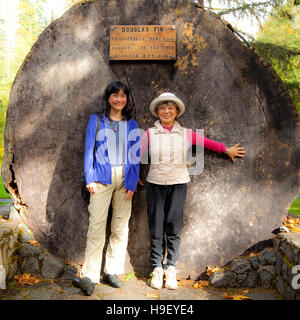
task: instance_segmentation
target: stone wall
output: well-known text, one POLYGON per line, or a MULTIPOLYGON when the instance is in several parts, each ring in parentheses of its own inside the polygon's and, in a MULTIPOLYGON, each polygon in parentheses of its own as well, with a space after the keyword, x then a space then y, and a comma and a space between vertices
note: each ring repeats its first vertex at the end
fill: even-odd
POLYGON ((267 290, 275 287, 275 253, 273 248, 267 247, 258 253, 251 253, 247 255, 243 255, 236 258, 222 268, 218 268, 217 271, 211 273, 209 277, 209 281, 212 286, 219 288, 223 287, 234 288, 239 287, 254 288, 260 286, 267 290))
POLYGON ((0 267, 1 271, 0 280, 0 288, 5 289, 5 279, 11 279, 17 271, 18 267, 18 258, 17 254, 18 240, 18 225, 17 221, 13 220, 6 220, 0 216, 0 267))
POLYGON ((300 226, 294 230, 288 229, 284 229, 288 232, 280 232, 271 239, 264 242, 264 248, 260 251, 250 249, 242 255, 236 258, 221 268, 217 268, 209 276, 209 283, 216 288, 232 288, 241 287, 250 288, 261 287, 265 289, 276 289, 284 299, 293 300, 300 300, 300 289, 296 289, 300 284, 300 276, 296 274, 300 272, 300 226), (299 269, 292 272, 294 266, 298 266, 299 269))
POLYGON ((300 285, 300 278, 297 282, 296 279, 297 272, 295 269, 294 275, 292 271, 294 266, 299 266, 298 275, 300 271, 300 228, 298 228, 297 231, 291 231, 287 233, 280 233, 273 241, 275 254, 276 288, 281 295, 286 299, 291 300, 300 300, 300 289, 296 290, 295 288, 300 285), (295 283, 293 285, 293 278, 295 283))
MULTIPOLYGON (((252 288, 261 287, 264 289, 276 289, 284 299, 293 300, 300 300, 300 289, 296 290, 293 286, 300 284, 300 279, 292 284, 293 279, 298 273, 292 273, 293 267, 299 265, 299 274, 300 272, 300 226, 293 230, 289 229, 285 229, 286 232, 279 232, 271 239, 263 241, 255 245, 222 267, 216 268, 210 274, 200 275, 208 277, 210 285, 217 288, 252 288)), ((17 210, 12 205, 6 215, 0 215, 0 288, 5 289, 5 281, 1 280, 1 274, 3 278, 3 270, 5 269, 6 280, 12 279, 15 274, 29 273, 39 278, 47 278, 54 279, 60 277, 64 280, 71 280, 80 268, 80 265, 69 265, 63 259, 56 257, 43 248, 36 240, 28 227, 21 221, 17 210)))
POLYGON ((54 256, 42 247, 35 239, 30 229, 22 222, 16 209, 12 205, 7 212, 1 212, 0 219, 0 289, 5 289, 7 280, 13 279, 14 275, 19 273, 21 274, 28 273, 37 277, 38 278, 46 278, 53 279, 60 277, 64 280, 71 280, 77 272, 77 268, 68 264, 62 259, 54 256))

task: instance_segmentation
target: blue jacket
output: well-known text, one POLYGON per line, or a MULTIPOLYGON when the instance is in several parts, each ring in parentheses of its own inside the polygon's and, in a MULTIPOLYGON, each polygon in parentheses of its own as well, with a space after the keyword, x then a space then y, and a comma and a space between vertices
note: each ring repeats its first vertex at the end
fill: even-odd
MULTIPOLYGON (((109 121, 104 115, 99 116, 100 121, 99 132, 98 130, 95 153, 95 162, 93 157, 95 140, 97 125, 97 114, 93 114, 90 118, 87 126, 85 140, 84 167, 84 172, 86 184, 93 182, 98 182, 104 184, 112 184, 111 177, 111 165, 109 161, 108 154, 107 132, 109 121)), ((127 123, 125 135, 126 135, 126 143, 125 150, 127 150, 125 155, 124 178, 124 188, 135 192, 139 177, 140 159, 140 135, 138 126, 135 120, 131 119, 127 123)))

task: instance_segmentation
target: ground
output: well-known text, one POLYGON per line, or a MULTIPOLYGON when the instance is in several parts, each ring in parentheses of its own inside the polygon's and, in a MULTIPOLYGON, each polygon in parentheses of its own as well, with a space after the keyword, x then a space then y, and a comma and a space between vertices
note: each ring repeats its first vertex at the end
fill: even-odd
POLYGON ((73 287, 71 281, 67 280, 60 280, 42 279, 39 283, 32 285, 18 285, 16 280, 10 280, 7 284, 6 290, 0 290, 0 300, 129 300, 133 301, 140 300, 221 300, 233 299, 234 297, 243 299, 247 298, 253 300, 280 300, 282 299, 276 290, 265 290, 260 288, 252 289, 243 288, 233 289, 216 289, 210 286, 204 286, 201 288, 194 288, 192 281, 186 281, 180 285, 177 290, 169 290, 165 288, 157 290, 150 287, 147 279, 133 277, 131 280, 125 280, 123 285, 120 289, 113 288, 106 284, 101 284, 97 285, 92 296, 86 296, 77 288, 73 287))

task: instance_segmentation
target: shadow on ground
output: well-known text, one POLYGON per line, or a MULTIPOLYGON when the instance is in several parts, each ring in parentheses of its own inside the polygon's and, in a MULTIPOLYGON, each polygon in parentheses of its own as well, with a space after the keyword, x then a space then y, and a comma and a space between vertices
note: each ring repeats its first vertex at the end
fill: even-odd
POLYGON ((169 290, 165 288, 160 290, 156 290, 150 287, 147 280, 142 278, 133 278, 129 280, 123 279, 124 283, 122 287, 118 289, 110 287, 109 285, 103 284, 96 285, 95 291, 92 296, 86 296, 77 288, 73 287, 71 281, 67 280, 59 280, 43 279, 38 283, 34 285, 18 285, 16 280, 10 280, 7 284, 6 290, 0 290, 0 300, 225 300, 224 294, 231 297, 242 296, 252 300, 283 300, 276 290, 265 290, 261 288, 251 289, 240 288, 236 289, 216 289, 210 286, 195 289, 191 281, 179 286, 177 290, 169 290))

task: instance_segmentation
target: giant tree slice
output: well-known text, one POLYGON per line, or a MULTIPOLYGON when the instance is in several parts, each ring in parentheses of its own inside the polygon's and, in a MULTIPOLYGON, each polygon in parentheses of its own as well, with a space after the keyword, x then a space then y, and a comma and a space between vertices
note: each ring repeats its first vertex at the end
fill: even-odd
MULTIPOLYGON (((279 78, 268 64, 260 60, 254 51, 237 38, 231 28, 214 14, 198 7, 191 1, 104 0, 83 2, 76 5, 55 21, 41 34, 17 75, 11 91, 5 131, 5 155, 2 168, 2 177, 5 185, 21 208, 21 216, 44 247, 57 256, 76 261, 83 261, 88 223, 87 205, 81 199, 80 188, 83 177, 83 158, 85 129, 90 116, 98 111, 104 89, 110 81, 120 79, 129 85, 134 106, 134 116, 141 128, 146 130, 155 122, 148 108, 150 102, 162 92, 169 91, 181 98, 186 106, 186 111, 179 121, 185 128, 204 129, 205 136, 229 146, 239 143, 245 147, 246 157, 232 163, 228 157, 205 150, 203 173, 192 176, 189 184, 182 236, 181 252, 177 267, 182 277, 196 277, 202 273, 207 265, 222 265, 259 241, 269 239, 272 231, 281 225, 299 189, 299 138, 296 112, 279 78), (109 35, 110 25, 177 25, 177 62, 145 61, 109 62, 109 35)), ((145 198, 145 189, 141 188, 134 197, 128 248, 127 271, 132 267, 141 274, 150 271, 149 237, 145 198)), ((146 174, 147 166, 142 166, 142 176, 146 174)))

